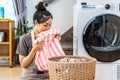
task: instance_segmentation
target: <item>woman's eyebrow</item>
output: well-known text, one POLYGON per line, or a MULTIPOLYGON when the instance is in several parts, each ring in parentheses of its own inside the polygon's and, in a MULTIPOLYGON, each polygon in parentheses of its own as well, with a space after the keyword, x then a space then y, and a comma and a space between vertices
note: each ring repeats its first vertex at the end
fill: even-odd
POLYGON ((44 23, 47 24, 49 23, 44 23))
POLYGON ((45 25, 49 25, 49 23, 45 23, 45 25))

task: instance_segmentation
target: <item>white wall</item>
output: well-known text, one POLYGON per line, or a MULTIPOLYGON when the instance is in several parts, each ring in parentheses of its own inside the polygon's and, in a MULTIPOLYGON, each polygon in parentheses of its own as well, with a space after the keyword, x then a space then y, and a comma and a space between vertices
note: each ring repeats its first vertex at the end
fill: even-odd
MULTIPOLYGON (((54 2, 50 3, 47 7, 48 10, 52 13, 53 17, 53 21, 52 28, 59 27, 61 31, 61 35, 62 34, 67 31, 67 30, 73 26, 73 7, 76 2, 76 0, 54 0, 54 2)), ((32 22, 34 11, 35 13, 35 5, 41 0, 26 0, 27 2, 26 1, 27 5, 27 19, 30 23, 29 22, 29 26, 33 26, 33 20, 32 22)))

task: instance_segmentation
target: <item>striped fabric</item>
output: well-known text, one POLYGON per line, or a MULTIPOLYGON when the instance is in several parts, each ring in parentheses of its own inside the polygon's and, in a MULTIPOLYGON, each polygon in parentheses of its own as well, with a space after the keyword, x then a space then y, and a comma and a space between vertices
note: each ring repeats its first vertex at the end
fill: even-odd
POLYGON ((49 57, 60 56, 65 56, 65 54, 58 39, 54 37, 57 35, 55 34, 59 34, 59 29, 51 29, 53 30, 49 30, 41 33, 37 35, 37 39, 33 42, 36 44, 37 44, 42 41, 43 41, 43 49, 38 51, 37 52, 35 58, 35 63, 40 71, 48 70, 47 61, 49 57))

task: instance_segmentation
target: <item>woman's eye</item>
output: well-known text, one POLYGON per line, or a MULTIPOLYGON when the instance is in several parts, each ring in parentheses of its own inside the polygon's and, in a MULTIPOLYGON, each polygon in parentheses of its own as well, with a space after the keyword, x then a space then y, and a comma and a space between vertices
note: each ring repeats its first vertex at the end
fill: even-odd
POLYGON ((46 27, 47 27, 47 25, 43 25, 46 27))

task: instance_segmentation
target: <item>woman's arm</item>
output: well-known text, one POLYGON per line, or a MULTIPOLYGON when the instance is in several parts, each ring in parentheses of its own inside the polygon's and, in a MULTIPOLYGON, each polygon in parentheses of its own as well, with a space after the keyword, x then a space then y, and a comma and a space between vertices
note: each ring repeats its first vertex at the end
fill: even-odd
POLYGON ((36 45, 37 44, 34 44, 32 49, 29 54, 25 57, 26 56, 19 55, 19 60, 22 67, 26 67, 31 63, 34 58, 35 55, 37 51, 38 50, 42 49, 42 42, 40 42, 40 43, 36 45))

